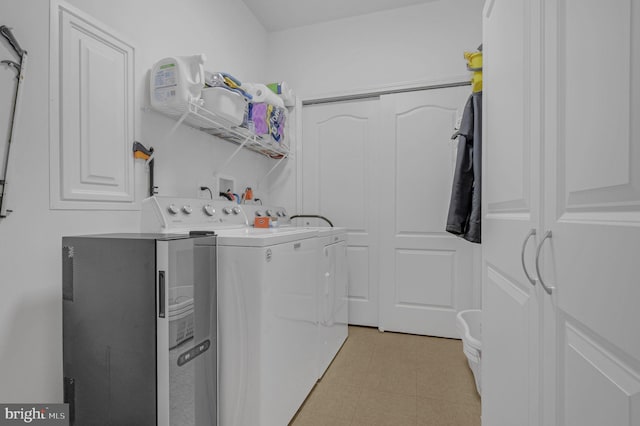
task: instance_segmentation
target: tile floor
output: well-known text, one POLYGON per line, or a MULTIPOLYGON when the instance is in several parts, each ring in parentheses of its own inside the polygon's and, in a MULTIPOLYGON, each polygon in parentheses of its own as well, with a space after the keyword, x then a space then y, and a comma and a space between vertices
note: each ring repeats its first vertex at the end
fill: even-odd
POLYGON ((476 391, 473 377, 463 353, 461 341, 388 332, 382 333, 373 328, 349 326, 349 337, 323 377, 317 384, 289 426, 463 426, 480 426, 480 399, 476 391))

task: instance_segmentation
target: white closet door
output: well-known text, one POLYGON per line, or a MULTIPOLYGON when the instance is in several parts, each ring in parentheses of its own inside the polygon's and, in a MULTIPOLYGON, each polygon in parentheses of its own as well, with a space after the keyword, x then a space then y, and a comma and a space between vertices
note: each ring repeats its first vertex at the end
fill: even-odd
POLYGON ((640 3, 632 0, 552 0, 547 2, 547 83, 545 169, 547 195, 545 225, 552 233, 541 249, 542 279, 550 286, 555 286, 552 295, 546 297, 555 308, 555 316, 547 318, 546 335, 550 367, 545 374, 546 393, 557 405, 555 414, 550 408, 545 416, 545 424, 631 426, 640 424, 640 76, 640 3))
POLYGON ((378 326, 378 240, 379 226, 377 209, 382 196, 376 183, 377 169, 376 154, 379 148, 378 131, 378 98, 374 99, 307 106, 303 109, 302 181, 303 193, 303 214, 318 214, 328 217, 334 225, 348 228, 348 241, 347 254, 349 265, 349 324, 378 326))
POLYGON ((539 333, 541 289, 539 285, 532 285, 523 271, 521 256, 523 249, 526 267, 532 278, 536 276, 533 260, 539 235, 528 236, 530 231, 539 227, 540 183, 539 113, 540 95, 534 90, 540 78, 534 59, 539 47, 539 32, 532 26, 535 4, 525 0, 496 0, 486 2, 483 20, 484 72, 483 201, 483 263, 482 364, 482 419, 485 426, 539 425, 539 410, 540 340, 539 333))
POLYGON ((471 307, 473 292, 472 259, 473 253, 472 244, 445 231, 456 157, 457 142, 451 140, 455 122, 470 93, 470 87, 445 88, 381 96, 382 122, 380 151, 383 159, 379 172, 382 198, 379 203, 381 245, 380 252, 380 328, 384 330, 458 338, 455 319, 457 312, 471 307))

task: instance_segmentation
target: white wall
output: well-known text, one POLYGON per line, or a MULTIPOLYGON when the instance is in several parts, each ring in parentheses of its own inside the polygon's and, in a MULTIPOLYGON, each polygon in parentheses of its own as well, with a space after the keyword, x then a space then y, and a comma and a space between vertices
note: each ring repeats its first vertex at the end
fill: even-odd
MULTIPOLYGON (((482 41, 482 0, 440 0, 423 4, 277 32, 269 33, 270 52, 266 80, 271 81, 287 81, 301 100, 374 90, 418 82, 465 79, 468 75, 462 52, 475 50, 482 41)), ((296 162, 292 161, 271 176, 272 201, 285 206, 292 212, 297 210, 296 162)))
MULTIPOLYGON (((53 211, 49 209, 49 141, 48 120, 49 66, 49 0, 0 1, 1 24, 13 27, 16 37, 29 54, 22 107, 12 155, 13 183, 9 205, 15 212, 5 219, 0 219, 0 390, 1 402, 62 402, 61 236, 105 232, 138 231, 140 212, 106 211, 53 211)), ((163 137, 173 124, 172 120, 140 108, 148 101, 147 74, 154 61, 166 56, 204 53, 208 56, 207 69, 227 71, 246 81, 262 81, 262 66, 267 57, 267 34, 241 1, 233 0, 184 0, 179 2, 163 0, 71 0, 71 4, 112 28, 136 46, 136 139, 147 145, 153 145, 157 150, 156 181, 163 195, 196 195, 196 186, 203 178, 213 183, 212 174, 236 146, 188 128, 180 128, 172 140, 162 143, 163 137)), ((273 161, 250 152, 242 152, 224 173, 236 177, 239 186, 252 185, 266 173, 273 161)), ((4 159, 4 141, 13 90, 13 72, 0 66, 0 147, 4 159)), ((137 159, 135 172, 137 200, 146 196, 147 176, 141 161, 137 159)), ((12 54, 4 43, 0 43, 0 59, 12 58, 12 54)))
POLYGON ((482 0, 440 0, 423 4, 277 32, 269 34, 270 54, 266 79, 287 81, 303 99, 313 95, 356 91, 407 82, 436 80, 452 76, 466 75, 465 62, 462 55, 465 50, 475 50, 482 40, 481 21, 482 0))

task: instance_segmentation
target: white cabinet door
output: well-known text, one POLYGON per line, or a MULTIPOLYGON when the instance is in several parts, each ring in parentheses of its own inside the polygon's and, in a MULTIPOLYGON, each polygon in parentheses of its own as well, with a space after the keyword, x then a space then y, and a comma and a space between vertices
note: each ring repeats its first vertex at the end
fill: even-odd
POLYGON ((470 87, 454 87, 381 96, 382 120, 380 152, 383 160, 380 165, 380 190, 383 195, 378 206, 381 224, 380 231, 380 328, 386 330, 455 338, 460 338, 455 326, 455 317, 457 312, 471 307, 473 295, 472 244, 445 231, 456 157, 457 142, 450 139, 458 116, 470 94, 470 87))
POLYGON ((101 23, 63 2, 51 1, 51 74, 50 78, 51 104, 51 137, 50 145, 51 207, 55 209, 137 209, 134 198, 134 162, 132 154, 132 147, 134 136, 134 47, 101 23))
POLYGON ((539 382, 540 348, 539 325, 541 292, 536 282, 532 260, 539 236, 529 234, 539 226, 540 185, 539 180, 539 94, 533 89, 541 76, 536 71, 534 58, 539 48, 538 34, 532 26, 535 5, 525 0, 496 0, 485 3, 483 22, 484 69, 483 202, 483 250, 482 377, 482 421, 485 426, 539 425, 539 382), (527 278, 523 270, 521 257, 523 249, 526 266, 533 280, 527 278))
POLYGON ((484 267, 483 345, 483 423, 489 425, 525 425, 636 426, 640 424, 640 356, 638 260, 640 249, 640 126, 640 8, 634 0, 550 0, 540 3, 499 0, 486 3, 484 25, 485 118, 484 267), (528 227, 538 230, 525 251, 525 267, 538 278, 533 291, 524 278, 519 246, 528 227))
POLYGON ((378 107, 379 99, 375 99, 307 106, 303 108, 302 184, 303 188, 302 213, 323 215, 330 219, 335 226, 346 227, 348 231, 348 241, 347 254, 349 265, 349 324, 378 326, 378 239, 379 227, 377 208, 381 195, 376 185, 378 140, 378 107))
POLYGON ((546 297, 554 315, 547 317, 545 356, 549 367, 545 371, 545 391, 551 401, 545 413, 545 424, 592 426, 600 425, 627 426, 640 425, 640 266, 640 40, 640 4, 632 0, 550 0, 546 6, 547 60, 545 174, 545 229, 552 233, 541 249, 541 277, 547 285, 555 287, 546 297))

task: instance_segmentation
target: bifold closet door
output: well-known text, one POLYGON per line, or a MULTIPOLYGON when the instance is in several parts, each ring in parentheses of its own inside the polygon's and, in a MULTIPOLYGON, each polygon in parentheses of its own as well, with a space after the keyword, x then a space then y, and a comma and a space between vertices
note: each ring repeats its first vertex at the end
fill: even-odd
MULTIPOLYGON (((390 202, 386 196, 380 192, 377 182, 378 170, 379 134, 379 98, 305 106, 303 110, 302 179, 303 194, 302 199, 303 213, 323 215, 331 220, 335 226, 348 228, 347 252, 349 284, 349 324, 378 326, 378 245, 381 223, 378 214, 380 204, 390 202)), ((327 224, 318 222, 322 226, 327 224)))
POLYGON ((473 296, 473 244, 446 232, 445 230, 456 158, 457 141, 451 140, 456 120, 470 94, 470 87, 464 86, 385 95, 381 97, 380 152, 382 159, 378 172, 382 197, 377 208, 381 219, 380 236, 380 328, 384 330, 447 337, 460 338, 456 328, 456 312, 471 307, 473 296))
POLYGON ((548 410, 543 424, 594 426, 598 425, 629 426, 640 424, 640 234, 640 58, 640 4, 633 0, 551 0, 546 2, 547 72, 545 171, 546 183, 545 233, 551 231, 540 250, 541 279, 553 290, 547 297, 554 306, 553 316, 545 315, 546 358, 545 394, 556 403, 555 412, 548 410))

